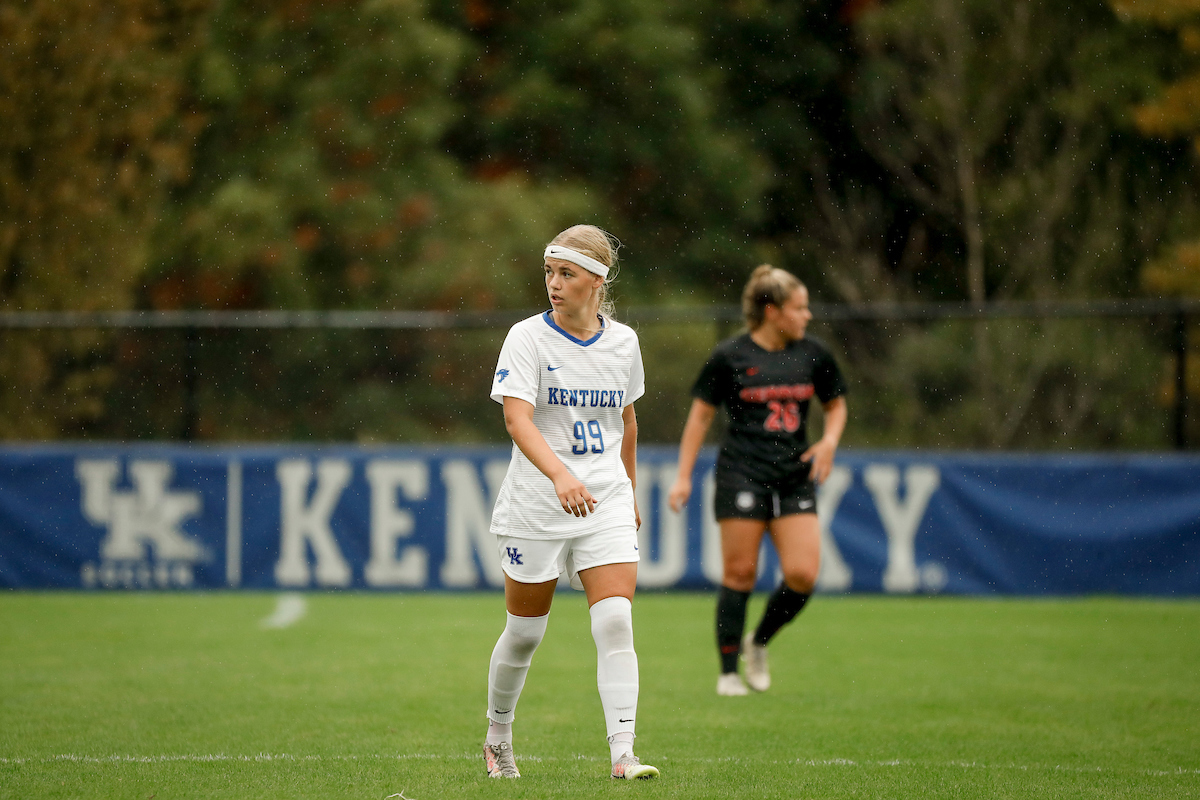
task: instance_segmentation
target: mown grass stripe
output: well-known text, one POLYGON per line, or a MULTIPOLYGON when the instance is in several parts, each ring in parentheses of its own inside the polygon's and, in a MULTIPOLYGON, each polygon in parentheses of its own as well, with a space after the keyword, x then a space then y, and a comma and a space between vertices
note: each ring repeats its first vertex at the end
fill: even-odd
MULTIPOLYGON (((64 761, 95 764, 114 763, 231 762, 334 762, 410 760, 478 760, 475 754, 429 754, 305 755, 260 753, 251 755, 197 754, 147 756, 129 755, 92 756, 76 754, 59 754, 45 757, 15 758, 0 757, 0 764, 45 764, 64 761)), ((811 767, 900 767, 944 769, 955 768, 988 770, 1061 771, 1084 773, 1133 772, 1149 775, 1200 775, 1200 768, 1177 767, 1168 769, 1128 769, 1097 766, 1080 766, 1037 764, 993 764, 960 761, 930 762, 897 759, 873 761, 842 759, 803 760, 797 759, 792 761, 762 760, 771 764, 793 764, 811 767)), ((742 757, 702 758, 677 756, 664 758, 663 762, 703 764, 757 761, 742 757)), ((582 761, 597 762, 600 758, 582 753, 565 758, 553 756, 518 755, 517 760, 535 762, 582 761)))

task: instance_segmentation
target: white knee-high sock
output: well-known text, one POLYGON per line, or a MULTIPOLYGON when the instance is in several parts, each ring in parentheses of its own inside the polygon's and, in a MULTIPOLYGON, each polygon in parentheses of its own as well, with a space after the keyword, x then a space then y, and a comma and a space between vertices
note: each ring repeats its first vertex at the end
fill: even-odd
POLYGON ((488 717, 492 722, 510 726, 513 720, 516 706, 534 653, 541 641, 547 628, 548 614, 537 617, 520 617, 508 613, 506 626, 499 638, 491 656, 488 678, 488 717))
POLYGON ((605 598, 593 605, 590 610, 593 636, 597 649, 597 683, 605 718, 608 738, 616 758, 627 752, 632 752, 639 689, 638 664, 634 647, 631 602, 626 597, 605 598))

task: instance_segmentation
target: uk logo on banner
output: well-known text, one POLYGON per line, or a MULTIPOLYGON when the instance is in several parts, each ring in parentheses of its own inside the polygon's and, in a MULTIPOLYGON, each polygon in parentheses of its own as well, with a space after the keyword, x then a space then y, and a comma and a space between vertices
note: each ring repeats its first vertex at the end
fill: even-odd
POLYGON ((107 531, 99 546, 99 563, 86 562, 82 570, 83 586, 189 587, 193 584, 195 564, 210 558, 204 548, 181 530, 182 523, 201 512, 200 493, 170 489, 175 470, 170 462, 154 460, 132 460, 126 468, 133 490, 119 491, 116 487, 121 475, 121 465, 118 459, 94 460, 83 459, 76 462, 76 474, 82 490, 82 511, 88 522, 107 531))

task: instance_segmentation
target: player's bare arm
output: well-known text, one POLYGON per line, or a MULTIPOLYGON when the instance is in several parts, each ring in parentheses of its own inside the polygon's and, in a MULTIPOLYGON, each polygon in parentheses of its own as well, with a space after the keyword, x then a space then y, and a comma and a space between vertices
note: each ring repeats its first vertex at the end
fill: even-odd
POLYGON ((564 512, 583 518, 593 510, 598 501, 594 498, 581 481, 574 476, 554 453, 533 421, 534 406, 527 401, 507 395, 504 399, 504 417, 506 429, 516 445, 535 467, 551 480, 564 512))
POLYGON ((821 484, 828 477, 832 469, 835 453, 846 424, 848 412, 845 396, 838 396, 821 405, 824 411, 824 427, 822 437, 802 454, 801 459, 812 463, 810 475, 814 483, 821 484))
POLYGON ((716 407, 696 397, 692 403, 681 439, 677 477, 668 495, 668 503, 673 512, 679 513, 687 502, 692 490, 692 475, 697 457, 716 412, 716 407))
MULTIPOLYGON (((624 429, 621 451, 621 459, 631 483, 633 489, 636 490, 637 481, 636 474, 637 448, 637 423, 633 405, 632 404, 625 407, 622 411, 622 418, 624 429)), ((635 493, 634 502, 635 526, 640 529, 641 520, 635 493)))

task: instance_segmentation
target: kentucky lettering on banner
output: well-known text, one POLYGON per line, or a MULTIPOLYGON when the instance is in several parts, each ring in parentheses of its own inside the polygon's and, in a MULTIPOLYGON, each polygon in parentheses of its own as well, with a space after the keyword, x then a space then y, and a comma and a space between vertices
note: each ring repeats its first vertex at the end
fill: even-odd
MULTIPOLYGON (((509 448, 78 445, 0 447, 0 586, 9 588, 132 589, 288 589, 468 590, 500 587, 504 581, 494 538, 488 533, 490 512, 509 462, 509 448)), ((823 549, 818 589, 829 592, 996 594, 1122 593, 1156 595, 1200 595, 1200 457, 1169 455, 1106 456, 950 455, 852 451, 840 452, 834 472, 819 490, 818 507, 823 549)), ((640 447, 637 494, 642 517, 639 586, 656 589, 713 587, 721 574, 719 532, 712 515, 714 450, 703 451, 694 476, 695 493, 685 513, 673 514, 665 501, 675 474, 675 447, 640 447)), ((777 559, 768 545, 759 589, 776 583, 777 559)))

